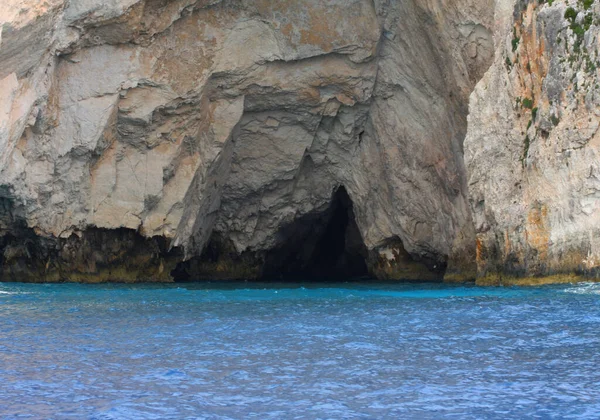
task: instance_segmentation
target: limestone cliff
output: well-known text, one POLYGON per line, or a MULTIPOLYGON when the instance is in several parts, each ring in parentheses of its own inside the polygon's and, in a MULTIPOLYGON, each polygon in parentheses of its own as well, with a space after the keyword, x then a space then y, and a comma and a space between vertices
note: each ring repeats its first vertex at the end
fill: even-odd
POLYGON ((477 235, 477 259, 480 282, 493 284, 545 281, 571 281, 577 276, 597 277, 600 263, 600 136, 598 130, 600 118, 600 88, 598 75, 600 39, 600 3, 591 0, 519 1, 498 1, 495 63, 474 91, 470 106, 469 129, 465 144, 465 158, 468 169, 470 197, 477 235))
MULTIPOLYGON (((286 0, 46 0, 7 0, 0 5, 0 276, 2 280, 124 280, 171 280, 175 278, 253 278, 290 273, 337 274, 371 274, 382 278, 461 279, 474 277, 475 236, 469 205, 463 151, 469 95, 493 60, 493 0, 286 0)), ((533 128, 542 133, 540 124, 559 108, 541 108, 533 128)), ((529 170, 538 151, 534 137, 523 170, 529 170)), ((540 203, 540 236, 547 219, 540 203)), ((517 77, 521 65, 515 58, 511 77, 517 77)), ((523 39, 521 50, 537 41, 523 39)), ((585 117, 580 125, 592 126, 585 117)))

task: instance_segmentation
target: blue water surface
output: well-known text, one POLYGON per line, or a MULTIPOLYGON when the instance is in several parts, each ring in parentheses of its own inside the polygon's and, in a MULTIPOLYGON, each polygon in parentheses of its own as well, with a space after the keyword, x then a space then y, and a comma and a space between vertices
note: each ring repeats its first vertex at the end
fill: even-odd
POLYGON ((33 285, 0 283, 0 418, 150 419, 193 418, 208 419, 365 419, 600 418, 600 285, 589 284, 530 288, 494 288, 422 284, 405 285, 340 283, 311 285, 230 283, 161 285, 33 285))

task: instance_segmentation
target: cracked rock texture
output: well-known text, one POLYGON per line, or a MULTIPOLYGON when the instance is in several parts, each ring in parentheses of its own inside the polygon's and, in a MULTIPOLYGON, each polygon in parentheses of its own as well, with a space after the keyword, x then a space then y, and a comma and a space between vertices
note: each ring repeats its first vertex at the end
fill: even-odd
POLYGON ((495 34, 497 45, 494 64, 478 85, 471 99, 468 134, 465 141, 465 159, 468 170, 470 198, 477 235, 477 260, 480 282, 495 284, 528 281, 571 281, 577 275, 597 278, 600 261, 600 136, 598 130, 600 118, 600 88, 598 75, 600 40, 600 4, 596 1, 566 0, 544 1, 498 1, 496 13, 497 30, 495 34))
MULTIPOLYGON (((168 281, 176 277, 258 278, 268 271, 285 272, 285 265, 304 268, 322 246, 313 239, 329 232, 345 232, 345 258, 364 258, 369 273, 385 279, 467 279, 475 276, 475 234, 468 197, 463 142, 466 133, 469 95, 493 61, 494 0, 286 0, 77 0, 10 0, 0 3, 0 218, 1 276, 3 280, 168 281), (332 220, 341 217, 350 221, 336 231, 332 220)), ((548 42, 537 11, 528 8, 522 29, 534 32, 522 42, 518 61, 509 74, 499 60, 479 88, 471 121, 476 123, 497 110, 503 114, 495 129, 490 124, 471 130, 469 157, 479 242, 489 248, 521 212, 491 218, 491 213, 511 208, 512 199, 534 194, 542 182, 551 182, 543 197, 529 198, 523 229, 535 225, 535 238, 526 243, 522 231, 511 230, 515 245, 540 244, 560 228, 563 247, 577 244, 579 231, 593 225, 596 116, 585 110, 596 96, 565 95, 568 80, 557 74, 551 89, 554 106, 540 92, 551 92, 538 79, 524 78, 525 47, 539 52, 531 72, 549 72, 553 50, 566 48, 548 42), (527 113, 513 108, 513 93, 523 96, 534 89, 539 110, 528 156, 521 167, 522 138, 504 127, 521 124, 527 113), (554 144, 542 150, 542 130, 552 111, 577 116, 578 138, 566 135, 575 123, 563 117, 557 128, 547 127, 554 144), (521 185, 497 189, 486 180, 499 171, 521 185), (489 166, 505 143, 516 149, 492 168, 489 166), (560 222, 571 217, 582 221, 572 233, 560 222), (551 180, 543 172, 559 166, 562 171, 551 180), (550 208, 558 199, 569 213, 550 208), (570 188, 576 184, 582 193, 574 200, 570 188), (500 89, 504 82, 514 84, 514 90, 500 89), (577 171, 565 164, 575 160, 577 171)), ((540 13, 557 29, 552 9, 540 13)), ((554 247, 546 250, 550 262, 554 247)))

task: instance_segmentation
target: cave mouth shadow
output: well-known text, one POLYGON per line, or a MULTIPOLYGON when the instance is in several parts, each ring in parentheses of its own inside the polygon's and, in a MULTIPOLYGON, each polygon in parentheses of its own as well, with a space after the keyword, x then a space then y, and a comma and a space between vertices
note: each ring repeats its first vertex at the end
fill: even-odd
POLYGON ((343 281, 362 278, 369 276, 367 261, 368 253, 355 219, 352 200, 342 185, 334 193, 329 208, 321 213, 304 215, 280 230, 278 241, 281 245, 267 253, 262 273, 261 280, 276 280, 314 282, 343 281))

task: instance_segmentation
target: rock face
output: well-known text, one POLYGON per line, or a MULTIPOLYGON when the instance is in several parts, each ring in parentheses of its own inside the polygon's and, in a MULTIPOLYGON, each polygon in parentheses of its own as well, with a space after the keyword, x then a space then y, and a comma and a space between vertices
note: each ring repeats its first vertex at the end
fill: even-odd
POLYGON ((495 62, 475 90, 470 105, 469 129, 465 144, 465 158, 468 169, 470 197, 477 235, 477 264, 481 283, 512 283, 516 278, 550 276, 550 281, 570 280, 574 274, 597 277, 600 258, 600 136, 598 130, 600 118, 600 86, 598 80, 600 19, 600 3, 593 1, 575 1, 532 2, 520 1, 498 1, 496 21, 498 25, 495 62))
MULTIPOLYGON (((249 0, 76 0, 7 0, 0 5, 0 276, 3 280, 137 281, 207 278, 255 278, 305 272, 317 276, 372 274, 385 279, 461 279, 475 277, 475 233, 469 208, 463 150, 469 94, 493 61, 493 0, 374 0, 249 0)), ((577 123, 588 128, 575 145, 571 136, 559 143, 581 159, 580 170, 596 156, 584 146, 596 131, 586 112, 577 123)), ((541 244, 555 219, 575 214, 555 214, 542 199, 531 217, 541 244)), ((542 135, 542 122, 574 103, 575 98, 541 109, 533 127, 542 135)), ((472 179, 483 175, 475 139, 483 133, 470 133, 472 179)), ((541 141, 533 133, 524 171, 532 171, 541 141)), ((499 217, 485 234, 481 231, 487 212, 476 207, 480 237, 504 229, 499 217)), ((488 209, 496 202, 487 198, 487 178, 482 178, 476 194, 488 209)), ((575 210, 585 219, 595 207, 592 194, 575 210)), ((561 199, 567 204, 571 169, 564 169, 561 199)), ((579 187, 592 188, 594 173, 588 169, 579 187)), ((505 77, 517 81, 522 68, 518 62, 505 77)), ((550 135, 556 136, 574 125, 561 116, 564 125, 550 135)), ((519 48, 533 48, 541 38, 532 37, 519 48)), ((485 119, 490 104, 472 117, 485 119)), ((521 146, 513 166, 521 171, 521 146)), ((485 77, 492 84, 501 66, 485 77)), ((548 165, 560 164, 548 150, 548 165)), ((483 84, 479 89, 479 102, 485 101, 483 84)), ((512 91, 506 91, 504 100, 512 103, 512 91)), ((578 234, 565 232, 565 240, 578 234)), ((544 99, 536 93, 536 105, 544 99)))

